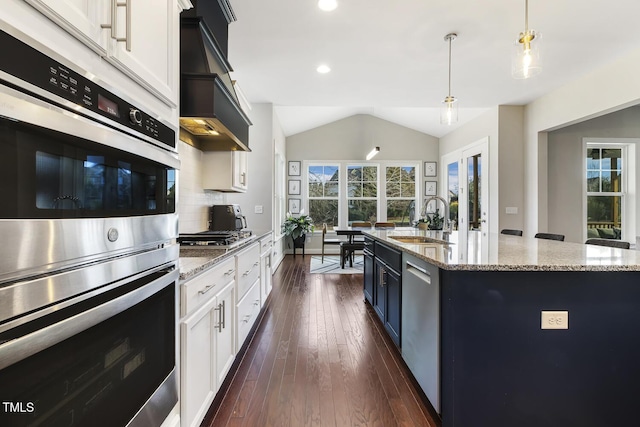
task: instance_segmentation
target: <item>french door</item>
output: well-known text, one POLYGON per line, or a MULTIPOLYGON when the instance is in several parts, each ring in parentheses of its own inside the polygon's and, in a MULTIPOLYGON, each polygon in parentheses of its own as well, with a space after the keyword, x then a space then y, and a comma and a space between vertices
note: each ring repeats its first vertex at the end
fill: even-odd
MULTIPOLYGON (((444 187, 447 192, 445 196, 450 204, 450 219, 458 230, 458 243, 461 248, 466 248, 470 239, 479 240, 479 244, 472 246, 485 253, 488 249, 489 212, 488 175, 489 166, 488 145, 488 137, 484 139, 443 157, 443 176, 445 180, 444 187)), ((481 254, 458 249, 462 260, 470 261, 481 254)))

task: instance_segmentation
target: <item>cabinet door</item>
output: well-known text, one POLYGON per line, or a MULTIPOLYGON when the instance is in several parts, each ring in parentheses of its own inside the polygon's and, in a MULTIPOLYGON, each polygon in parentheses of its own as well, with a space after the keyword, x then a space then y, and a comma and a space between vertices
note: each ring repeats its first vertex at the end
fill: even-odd
POLYGON ((374 275, 375 279, 375 284, 373 297, 374 301, 374 309, 383 323, 385 322, 386 298, 386 292, 385 288, 387 279, 387 272, 388 268, 386 265, 376 258, 374 263, 375 267, 375 271, 374 275))
POLYGON ((231 282, 229 286, 216 296, 216 314, 215 333, 216 387, 216 391, 221 385, 235 359, 235 347, 234 343, 235 333, 235 316, 234 312, 235 300, 235 282, 231 282))
POLYGON ((109 0, 25 0, 32 6, 100 55, 105 56, 107 52, 109 30, 101 28, 101 24, 109 24, 109 0))
POLYGON ((271 257, 271 253, 268 253, 261 256, 261 306, 263 306, 267 298, 271 291, 272 287, 271 257))
POLYGON ((213 151, 213 152, 203 152, 203 163, 202 176, 204 189, 216 190, 227 192, 245 192, 247 189, 247 153, 239 151, 213 151))
POLYGON ((384 325, 390 336, 397 346, 400 346, 401 322, 401 276, 392 269, 386 269, 386 305, 384 325))
POLYGON ((216 379, 213 371, 215 355, 213 345, 213 328, 218 317, 216 310, 216 299, 212 298, 211 300, 181 322, 180 328, 181 332, 181 396, 180 401, 182 426, 199 426, 216 392, 216 379))
POLYGON ((374 256, 369 252, 364 250, 364 273, 363 277, 364 283, 364 295, 366 299, 372 306, 374 305, 375 277, 374 256))
POLYGON ((239 190, 246 190, 248 186, 247 183, 247 152, 241 151, 232 151, 233 161, 233 187, 239 190))
MULTIPOLYGON (((110 39, 109 55, 107 60, 162 101, 171 107, 177 106, 177 68, 179 35, 179 10, 176 0, 125 0, 127 7, 117 7, 117 17, 115 21, 117 38, 126 39, 126 42, 110 39)), ((120 0, 110 0, 110 2, 120 2, 120 0)))

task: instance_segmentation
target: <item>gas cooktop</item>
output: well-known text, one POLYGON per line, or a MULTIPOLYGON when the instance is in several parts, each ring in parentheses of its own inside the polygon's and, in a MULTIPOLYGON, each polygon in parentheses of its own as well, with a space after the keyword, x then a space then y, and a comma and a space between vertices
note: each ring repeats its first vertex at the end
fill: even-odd
POLYGON ((179 245, 198 246, 228 246, 239 242, 252 236, 252 232, 249 230, 222 230, 220 231, 206 231, 195 233, 190 233, 180 234, 178 238, 179 245))

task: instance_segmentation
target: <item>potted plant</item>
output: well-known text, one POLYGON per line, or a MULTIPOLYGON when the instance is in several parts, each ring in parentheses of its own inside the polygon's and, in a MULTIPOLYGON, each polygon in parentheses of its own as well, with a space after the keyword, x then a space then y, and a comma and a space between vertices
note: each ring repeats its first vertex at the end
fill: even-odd
POLYGON ((439 209, 436 209, 436 211, 432 213, 427 213, 425 217, 418 219, 418 228, 424 230, 442 230, 444 223, 444 217, 439 214, 439 209))
POLYGON ((282 231, 284 235, 292 238, 294 246, 294 256, 295 254, 295 248, 303 248, 303 255, 304 253, 304 245, 306 238, 306 233, 314 231, 314 226, 312 218, 309 216, 304 214, 303 210, 298 217, 294 217, 291 213, 287 212, 287 216, 282 226, 282 231))

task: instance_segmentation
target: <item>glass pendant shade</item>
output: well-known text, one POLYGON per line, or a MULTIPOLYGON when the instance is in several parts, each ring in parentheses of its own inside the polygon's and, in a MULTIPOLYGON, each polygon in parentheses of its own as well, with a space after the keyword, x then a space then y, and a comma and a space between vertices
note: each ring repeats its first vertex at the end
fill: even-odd
POLYGON ((457 99, 452 96, 447 96, 442 103, 441 111, 440 116, 440 123, 446 125, 450 125, 458 122, 458 108, 457 99))
POLYGON ((520 34, 518 40, 516 40, 512 58, 512 76, 517 79, 525 79, 535 76, 541 72, 542 68, 542 64, 540 52, 540 34, 532 30, 528 30, 520 34))

